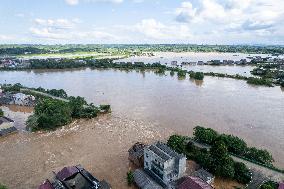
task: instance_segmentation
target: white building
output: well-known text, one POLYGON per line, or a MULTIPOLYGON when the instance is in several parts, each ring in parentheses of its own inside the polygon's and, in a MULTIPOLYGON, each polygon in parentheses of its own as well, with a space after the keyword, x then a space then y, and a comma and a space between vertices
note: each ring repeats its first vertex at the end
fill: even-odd
POLYGON ((153 177, 160 183, 162 182, 165 186, 169 185, 171 182, 183 177, 186 170, 186 156, 182 154, 178 154, 165 144, 161 142, 157 142, 153 144, 144 148, 144 169, 153 177))
POLYGON ((13 101, 11 103, 16 105, 25 106, 33 106, 35 101, 35 97, 31 95, 27 95, 22 93, 17 93, 13 95, 13 101))

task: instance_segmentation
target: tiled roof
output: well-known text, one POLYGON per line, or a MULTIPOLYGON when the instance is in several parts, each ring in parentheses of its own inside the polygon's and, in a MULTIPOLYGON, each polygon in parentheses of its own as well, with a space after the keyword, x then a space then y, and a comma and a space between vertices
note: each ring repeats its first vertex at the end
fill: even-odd
POLYGON ((197 177, 184 177, 178 180, 177 189, 213 189, 213 187, 208 184, 201 179, 197 177))

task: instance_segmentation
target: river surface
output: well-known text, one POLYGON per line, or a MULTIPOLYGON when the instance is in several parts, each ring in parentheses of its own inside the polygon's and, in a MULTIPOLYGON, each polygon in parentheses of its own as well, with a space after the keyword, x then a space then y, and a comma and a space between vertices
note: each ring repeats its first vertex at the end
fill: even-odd
MULTIPOLYGON (((259 56, 263 58, 268 57, 275 58, 277 57, 270 54, 256 54, 234 53, 229 53, 207 52, 185 52, 181 53, 167 52, 158 52, 153 54, 155 56, 138 56, 121 59, 114 61, 117 62, 135 62, 154 63, 158 62, 170 66, 172 61, 177 61, 177 65, 181 65, 182 62, 196 62, 201 61, 205 62, 213 60, 221 60, 219 61, 228 60, 239 61, 242 59, 246 59, 249 63, 252 57, 259 56)), ((208 72, 223 73, 232 74, 230 75, 238 74, 244 76, 254 76, 250 72, 255 68, 254 66, 224 65, 217 66, 205 65, 183 65, 183 69, 195 71, 208 72)), ((284 58, 283 54, 277 58, 284 58)))
MULTIPOLYGON (((267 149, 272 153, 275 159, 275 165, 284 168, 284 91, 279 87, 259 87, 248 85, 245 81, 223 78, 205 77, 204 81, 200 82, 188 79, 179 80, 176 75, 172 77, 167 72, 165 76, 157 75, 150 71, 144 73, 133 71, 128 72, 116 70, 102 70, 81 69, 77 70, 49 70, 0 72, 0 83, 20 83, 29 87, 42 87, 48 89, 64 89, 69 95, 86 97, 87 101, 97 104, 111 104, 113 112, 108 119, 110 131, 99 131, 102 133, 106 132, 106 137, 113 136, 117 132, 117 140, 121 146, 117 149, 123 150, 124 156, 120 150, 118 159, 127 158, 127 149, 134 142, 141 138, 148 141, 154 137, 163 138, 171 133, 178 133, 191 135, 194 127, 200 125, 213 128, 217 131, 236 135, 246 140, 249 145, 267 149), (150 128, 159 130, 152 133, 150 137, 147 133, 150 128), (166 134, 158 134, 162 129, 166 134), (133 125, 127 122, 132 119, 133 125)), ((103 143, 97 141, 101 135, 96 134, 91 123, 87 122, 90 130, 81 131, 85 134, 72 135, 67 137, 61 137, 60 141, 55 137, 48 138, 25 132, 20 132, 17 139, 15 135, 0 140, 0 153, 7 154, 0 159, 1 168, 5 163, 5 171, 9 172, 10 157, 15 155, 20 158, 20 156, 32 166, 32 162, 28 158, 36 159, 33 154, 40 156, 48 155, 48 161, 41 157, 43 162, 47 162, 40 171, 44 172, 51 171, 48 167, 50 163, 52 169, 58 169, 64 165, 64 158, 69 159, 68 155, 75 153, 86 153, 87 159, 77 157, 93 171, 91 159, 97 162, 93 156, 95 152, 87 152, 82 150, 86 144, 89 150, 93 147, 90 143, 103 143), (60 163, 52 165, 52 159, 59 154, 60 163), (48 149, 43 152, 36 152, 43 147, 48 149), (95 138, 86 135, 92 132, 95 138), (81 142, 77 137, 87 139, 81 142), (65 149, 60 153, 60 146, 65 149), (72 139, 75 143, 72 150, 72 139), (49 154, 51 150, 55 155, 49 154)), ((104 166, 100 165, 99 175, 108 178, 115 183, 119 183, 119 180, 114 180, 103 170, 104 166)), ((10 178, 14 175, 8 174, 3 181, 15 188, 21 183, 11 184, 10 178)), ((109 150, 113 150, 112 142, 104 141, 107 145, 109 150)), ((13 107, 5 107, 4 112, 14 112, 13 107)), ((26 180, 26 186, 35 186, 31 180, 26 180)), ((27 117, 33 110, 29 110, 24 116, 27 117)), ((34 165, 34 170, 41 165, 38 163, 34 165)), ((107 154, 98 156, 103 160, 107 154)), ((21 177, 19 172, 19 181, 27 177, 21 177)), ((15 156, 10 161, 18 161, 15 156)), ((119 170, 125 171, 125 166, 119 170)), ((17 126, 22 130, 23 126, 17 126)), ((73 163, 77 163, 73 160, 69 161, 73 163)), ((26 170, 32 171, 31 167, 26 170)), ((24 122, 22 118, 19 122, 24 122)), ((98 144, 94 144, 99 149, 98 144)))

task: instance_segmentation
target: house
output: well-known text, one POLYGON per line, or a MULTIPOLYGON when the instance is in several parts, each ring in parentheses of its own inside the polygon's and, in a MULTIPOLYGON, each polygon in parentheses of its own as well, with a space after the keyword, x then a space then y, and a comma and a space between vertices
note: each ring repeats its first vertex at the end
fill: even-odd
POLYGON ((17 131, 17 130, 14 126, 14 121, 6 117, 0 117, 0 137, 3 136, 4 136, 8 135, 17 131))
POLYGON ((35 97, 31 95, 27 95, 22 93, 17 93, 13 95, 11 104, 13 104, 23 106, 34 106, 35 104, 35 97))
POLYGON ((193 173, 192 176, 197 177, 201 179, 207 183, 210 184, 212 184, 214 180, 214 176, 210 173, 202 168, 198 170, 193 173))
POLYGON ((142 143, 138 142, 136 143, 128 150, 129 154, 129 158, 128 159, 132 162, 133 162, 135 166, 139 167, 143 167, 144 163, 144 149, 146 145, 142 143))
POLYGON ((171 61, 171 65, 172 65, 176 66, 178 62, 176 61, 171 61))
POLYGON ((135 182, 139 189, 164 189, 149 176, 144 170, 140 169, 136 169, 133 174, 134 178, 134 182, 135 182))
POLYGON ((182 154, 178 154, 165 144, 161 142, 157 142, 153 144, 145 147, 144 150, 144 170, 153 178, 160 184, 163 186, 167 186, 171 182, 176 180, 184 176, 186 169, 186 156, 182 154))
POLYGON ((197 177, 193 177, 189 176, 191 177, 184 177, 180 179, 176 182, 176 184, 175 188, 178 189, 213 189, 213 187, 205 182, 201 179, 197 177))
POLYGON ((77 166, 65 167, 55 175, 55 178, 51 181, 47 180, 42 184, 40 185, 38 189, 87 189, 91 188, 98 189, 111 189, 111 186, 105 181, 104 180, 100 181, 79 165, 77 166))

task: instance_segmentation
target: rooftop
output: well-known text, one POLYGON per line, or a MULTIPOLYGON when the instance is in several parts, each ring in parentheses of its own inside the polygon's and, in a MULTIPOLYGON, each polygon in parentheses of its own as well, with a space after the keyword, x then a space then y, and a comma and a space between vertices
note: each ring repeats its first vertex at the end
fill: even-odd
POLYGON ((165 143, 159 142, 157 142, 149 146, 149 149, 159 156, 160 157, 165 161, 168 161, 170 159, 175 158, 179 159, 185 157, 183 154, 179 154, 177 153, 173 150, 167 145, 165 143))

